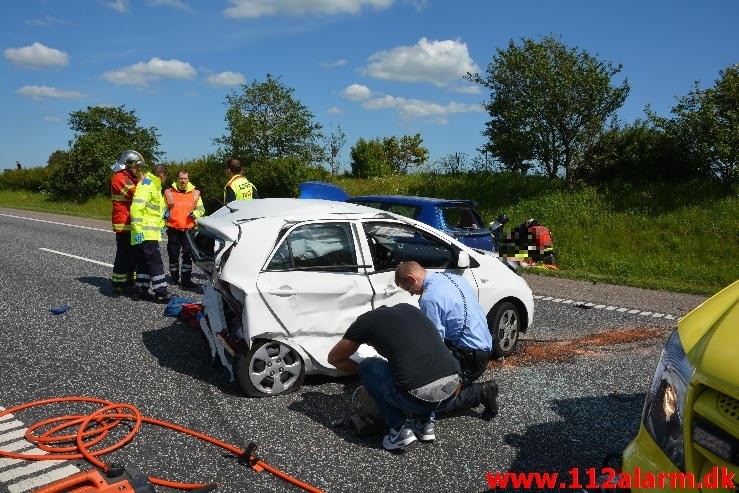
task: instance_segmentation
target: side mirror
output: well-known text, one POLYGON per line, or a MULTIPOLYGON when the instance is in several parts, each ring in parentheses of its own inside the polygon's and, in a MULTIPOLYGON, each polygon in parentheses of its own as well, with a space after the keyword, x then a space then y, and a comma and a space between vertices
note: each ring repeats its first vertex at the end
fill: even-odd
POLYGON ((470 266, 470 257, 468 253, 460 250, 458 253, 457 263, 457 267, 461 269, 469 268, 470 266))

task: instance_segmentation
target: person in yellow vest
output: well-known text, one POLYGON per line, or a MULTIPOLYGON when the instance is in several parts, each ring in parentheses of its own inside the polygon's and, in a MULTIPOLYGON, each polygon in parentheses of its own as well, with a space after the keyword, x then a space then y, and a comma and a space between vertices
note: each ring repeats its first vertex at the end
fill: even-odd
POLYGON ((242 175, 242 167, 240 161, 234 158, 231 158, 226 161, 226 173, 228 181, 224 189, 224 204, 237 200, 250 200, 255 198, 259 198, 256 187, 242 175))
POLYGON ((192 280, 192 251, 187 236, 187 232, 195 227, 195 219, 203 216, 205 212, 200 192, 189 180, 189 172, 183 169, 178 172, 177 179, 163 194, 168 208, 167 229, 167 249, 169 260, 169 270, 172 283, 177 284, 184 288, 191 289, 197 286, 192 280), (182 263, 180 268, 180 251, 182 255, 182 263))
POLYGON ((166 165, 158 164, 143 174, 134 194, 130 210, 131 222, 131 239, 132 245, 137 245, 137 270, 135 288, 133 295, 133 300, 143 300, 167 303, 171 298, 168 288, 159 246, 165 224, 164 215, 167 210, 167 206, 162 193, 162 182, 166 181, 167 175, 166 165), (153 290, 153 294, 149 292, 150 284, 153 290))

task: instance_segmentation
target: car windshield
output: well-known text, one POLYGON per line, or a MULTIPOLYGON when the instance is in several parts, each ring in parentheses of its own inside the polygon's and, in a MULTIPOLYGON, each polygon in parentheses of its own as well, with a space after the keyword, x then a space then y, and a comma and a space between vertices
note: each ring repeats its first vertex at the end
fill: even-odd
POLYGON ((442 206, 441 211, 445 222, 448 228, 474 230, 483 229, 484 225, 479 215, 472 207, 466 206, 442 206))

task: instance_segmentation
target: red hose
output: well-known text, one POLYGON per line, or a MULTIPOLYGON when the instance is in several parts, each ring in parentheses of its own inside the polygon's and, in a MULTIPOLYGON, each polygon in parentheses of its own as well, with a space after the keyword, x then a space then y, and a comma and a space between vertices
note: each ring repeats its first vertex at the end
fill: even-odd
MULTIPOLYGON (((134 405, 122 403, 114 403, 103 399, 86 397, 61 397, 35 401, 13 407, 0 412, 0 417, 33 407, 66 402, 83 402, 101 405, 100 409, 86 415, 68 415, 47 419, 31 425, 25 432, 25 438, 48 454, 26 454, 9 452, 0 450, 0 457, 25 460, 73 460, 84 459, 105 472, 110 468, 99 457, 122 447, 132 440, 143 423, 159 426, 181 432, 222 448, 237 456, 243 456, 246 451, 194 430, 165 421, 143 416, 134 405), (123 422, 134 422, 129 432, 118 441, 104 448, 93 450, 91 448, 103 441, 111 430, 123 422), (50 426, 48 430, 38 435, 34 434, 38 430, 50 426), (60 434, 66 429, 75 429, 74 433, 60 434), (73 441, 76 445, 62 446, 73 441)), ((324 493, 320 490, 273 467, 252 455, 247 460, 254 471, 264 470, 306 491, 317 493, 324 493)), ((192 490, 206 486, 206 484, 184 483, 176 482, 149 476, 149 481, 153 484, 183 490, 192 490)))

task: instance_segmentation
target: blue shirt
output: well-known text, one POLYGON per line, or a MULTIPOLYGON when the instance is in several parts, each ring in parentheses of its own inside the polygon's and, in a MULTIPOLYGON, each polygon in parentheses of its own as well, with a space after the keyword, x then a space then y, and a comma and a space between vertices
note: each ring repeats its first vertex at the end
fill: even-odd
POLYGON ((423 282, 423 292, 419 301, 419 307, 433 323, 443 339, 448 340, 456 347, 487 351, 491 350, 493 341, 492 336, 488 328, 486 316, 470 283, 460 275, 445 273, 428 272, 423 282), (465 325, 465 304, 467 313, 467 320, 465 325))

